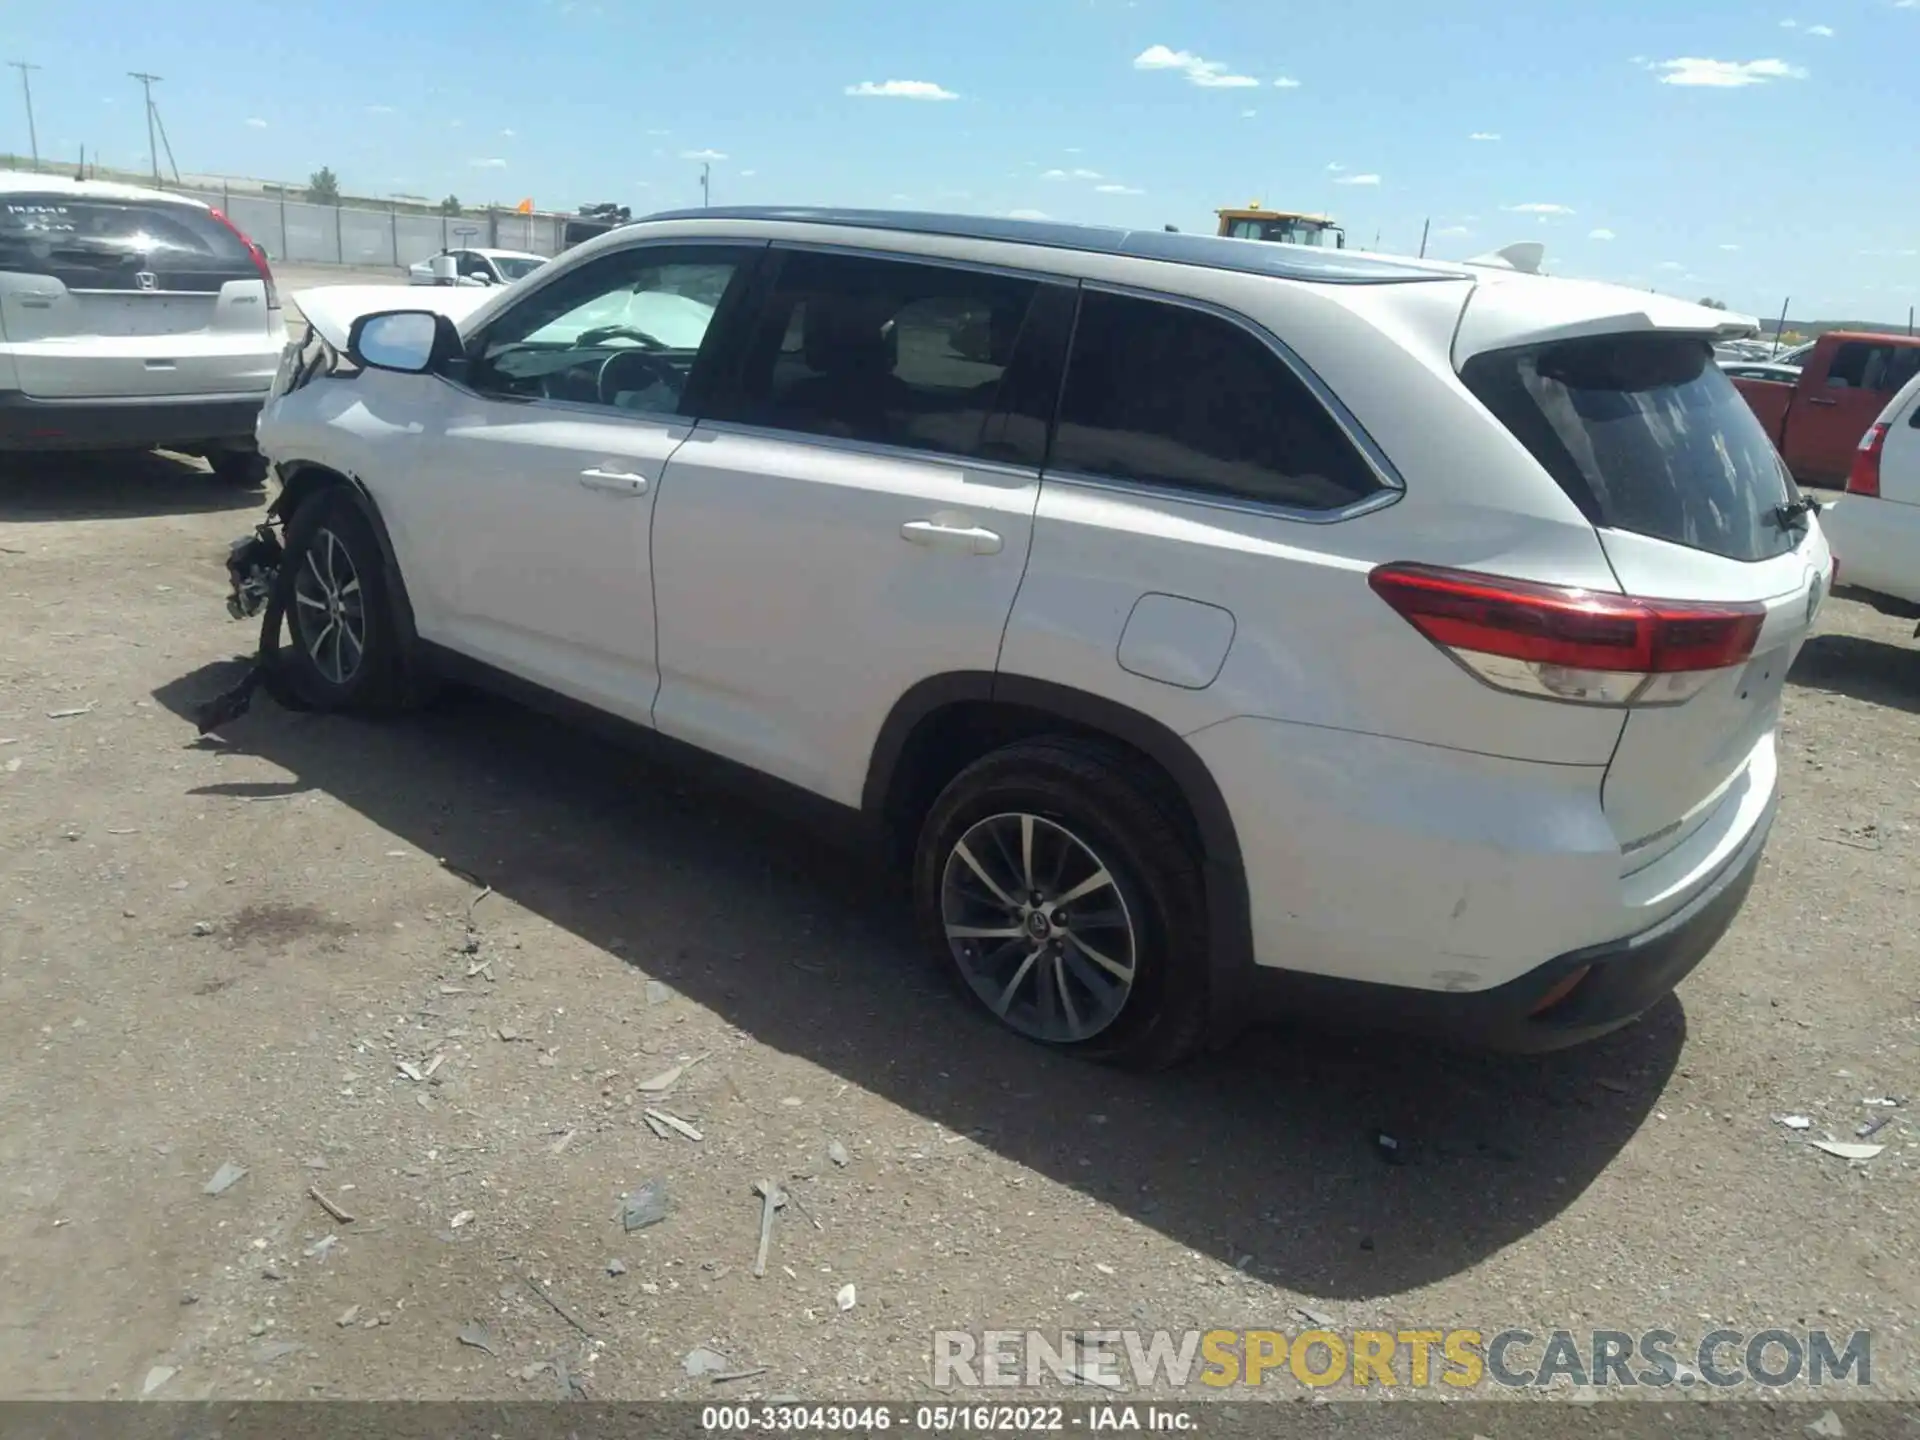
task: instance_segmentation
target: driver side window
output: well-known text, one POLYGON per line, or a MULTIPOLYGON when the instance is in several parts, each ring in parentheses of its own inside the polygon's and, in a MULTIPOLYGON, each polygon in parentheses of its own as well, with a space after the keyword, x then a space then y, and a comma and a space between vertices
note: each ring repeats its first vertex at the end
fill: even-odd
POLYGON ((743 248, 643 246, 606 256, 548 283, 503 314, 470 347, 469 385, 484 394, 514 399, 564 401, 651 414, 678 414, 687 383, 723 295, 744 272, 751 251, 743 248))

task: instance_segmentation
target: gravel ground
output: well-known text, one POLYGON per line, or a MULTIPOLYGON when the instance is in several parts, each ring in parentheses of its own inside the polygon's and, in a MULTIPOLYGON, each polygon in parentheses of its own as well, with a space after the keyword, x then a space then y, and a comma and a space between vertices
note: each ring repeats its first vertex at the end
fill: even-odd
POLYGON ((0 478, 0 911, 0 1396, 205 1396, 466 1398, 800 1396, 926 1398, 934 1328, 1301 1326, 1300 1308, 1341 1326, 1568 1329, 1871 1328, 1876 1390, 1914 1395, 1920 1248, 1916 1198, 1920 935, 1912 892, 1920 791, 1920 651, 1904 625, 1837 598, 1794 673, 1783 736, 1784 806, 1758 887, 1718 953, 1640 1025, 1584 1049, 1530 1061, 1463 1055, 1408 1042, 1265 1029, 1188 1071, 1144 1080, 1053 1060, 964 1010, 916 954, 895 896, 862 859, 715 779, 638 759, 500 702, 456 696, 429 713, 385 725, 283 713, 264 700, 223 739, 197 740, 184 712, 233 679, 254 630, 226 621, 220 556, 260 504, 165 456, 27 464, 0 478), (1838 1138, 1889 1115, 1872 1161, 1830 1158, 1770 1117, 1791 1111, 1838 1138), (752 1276, 763 1178, 787 1187, 764 1279, 752 1276), (663 1223, 626 1234, 620 1198, 653 1180, 671 1197, 663 1223), (755 1376, 717 1386, 683 1367, 701 1345, 755 1376), (697 1128, 698 1141, 644 1123, 650 1105, 697 1128), (225 1164, 247 1172, 217 1197, 202 1191, 225 1164), (1399 1138, 1405 1164, 1382 1164, 1378 1132, 1399 1138))

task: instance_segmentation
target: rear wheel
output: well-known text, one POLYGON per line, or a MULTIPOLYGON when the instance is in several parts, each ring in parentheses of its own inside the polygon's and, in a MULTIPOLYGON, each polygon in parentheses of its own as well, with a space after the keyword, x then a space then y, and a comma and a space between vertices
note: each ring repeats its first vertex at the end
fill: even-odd
POLYGON ((978 760, 947 785, 924 823, 915 862, 915 908, 924 940, 976 999, 1002 1023, 1031 1040, 1068 1053, 1146 1069, 1170 1065, 1194 1053, 1205 1035, 1208 945, 1201 869, 1164 783, 1123 752, 1090 742, 1064 739, 1017 743, 978 760))
POLYGON ((302 504, 287 527, 279 583, 289 642, 279 653, 299 697, 318 710, 384 711, 399 707, 405 698, 404 667, 381 550, 366 516, 338 488, 321 491, 302 504))
POLYGON ((257 488, 264 484, 268 473, 268 462, 265 456, 254 450, 226 450, 212 452, 207 458, 215 478, 224 483, 240 488, 257 488))

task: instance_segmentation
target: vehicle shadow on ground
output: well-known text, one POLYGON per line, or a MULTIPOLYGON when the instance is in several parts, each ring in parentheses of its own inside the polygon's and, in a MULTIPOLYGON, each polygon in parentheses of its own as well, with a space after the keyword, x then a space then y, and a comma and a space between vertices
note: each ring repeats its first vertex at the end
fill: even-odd
MULTIPOLYGON (((1137 1077, 1058 1058, 1002 1032, 963 1001, 915 945, 898 890, 861 851, 707 765, 638 754, 506 703, 460 693, 421 715, 380 723, 284 712, 266 700, 207 744, 259 755, 297 777, 283 784, 217 784, 196 792, 242 796, 319 790, 542 917, 662 979, 762 1044, 807 1060, 1206 1255, 1311 1296, 1347 1299, 1395 1294, 1464 1270, 1547 1223, 1581 1194, 1639 1128, 1676 1064, 1687 1034, 1681 1006, 1671 998, 1634 1028, 1577 1050, 1533 1060, 1463 1054, 1391 1037, 1333 1038, 1296 1029, 1266 1029, 1179 1073, 1137 1077)), ((155 693, 180 715, 238 678, 237 664, 209 666, 155 693)))
POLYGON ((1854 634, 1826 633, 1807 639, 1788 676, 1790 683, 1845 695, 1865 702, 1920 714, 1920 644, 1902 644, 1854 634))
POLYGON ((162 451, 97 453, 7 454, 0 458, 0 524, 128 518, 259 509, 263 503, 264 488, 237 486, 215 479, 201 462, 162 451))

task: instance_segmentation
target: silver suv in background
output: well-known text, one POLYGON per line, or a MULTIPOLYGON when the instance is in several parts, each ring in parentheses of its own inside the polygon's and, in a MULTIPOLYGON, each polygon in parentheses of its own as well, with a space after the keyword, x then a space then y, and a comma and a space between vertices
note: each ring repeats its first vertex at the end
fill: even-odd
POLYGON ((205 457, 221 479, 257 485, 266 475, 254 442, 255 425, 288 337, 266 255, 220 212, 192 199, 133 186, 0 171, 0 451, 163 449, 205 457))

